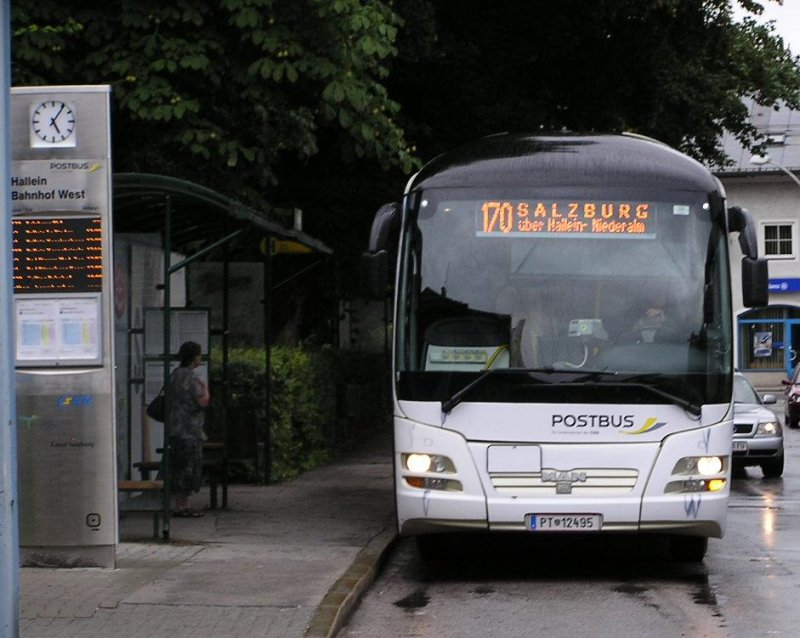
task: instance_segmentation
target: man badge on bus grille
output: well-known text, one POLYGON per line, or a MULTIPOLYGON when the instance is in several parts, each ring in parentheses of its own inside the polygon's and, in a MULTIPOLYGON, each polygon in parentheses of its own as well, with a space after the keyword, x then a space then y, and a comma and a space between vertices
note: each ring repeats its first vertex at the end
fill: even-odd
POLYGON ((584 471, 570 471, 548 470, 542 470, 541 479, 543 483, 555 482, 556 486, 556 494, 572 494, 573 483, 580 482, 585 483, 587 480, 587 473, 584 471))
POLYGON ((567 482, 556 482, 556 494, 572 494, 572 484, 567 482))

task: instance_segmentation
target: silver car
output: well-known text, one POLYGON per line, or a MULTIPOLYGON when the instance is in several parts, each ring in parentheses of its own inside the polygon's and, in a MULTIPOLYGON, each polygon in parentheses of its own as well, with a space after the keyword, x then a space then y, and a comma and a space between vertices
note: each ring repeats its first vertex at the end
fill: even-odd
POLYGON ((741 470, 747 466, 759 465, 765 478, 776 478, 782 475, 784 467, 784 453, 783 430, 779 418, 764 405, 777 403, 775 395, 765 394, 762 398, 741 372, 735 372, 734 377, 734 424, 733 447, 733 470, 741 470))

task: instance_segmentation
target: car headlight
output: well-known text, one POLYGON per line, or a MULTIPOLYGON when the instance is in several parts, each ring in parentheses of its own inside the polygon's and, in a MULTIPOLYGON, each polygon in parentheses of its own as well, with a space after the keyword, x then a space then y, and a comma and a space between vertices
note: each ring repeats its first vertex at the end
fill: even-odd
POLYGON ((756 431, 756 436, 780 436, 782 432, 782 427, 778 421, 759 422, 756 431))

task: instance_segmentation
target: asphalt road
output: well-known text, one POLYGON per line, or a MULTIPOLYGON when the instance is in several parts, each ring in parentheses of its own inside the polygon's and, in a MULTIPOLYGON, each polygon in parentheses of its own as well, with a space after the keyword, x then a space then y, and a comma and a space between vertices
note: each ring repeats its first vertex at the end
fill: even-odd
POLYGON ((733 480, 731 505, 725 539, 711 539, 705 563, 697 565, 675 564, 669 557, 666 543, 658 539, 596 536, 579 539, 535 538, 496 539, 494 543, 456 543, 447 561, 426 564, 418 556, 413 542, 405 539, 395 549, 383 571, 340 635, 345 637, 426 636, 471 638, 544 636, 557 637, 713 637, 796 636, 800 625, 800 500, 800 430, 786 430, 786 469, 782 479, 763 479, 760 468, 751 468, 733 480))

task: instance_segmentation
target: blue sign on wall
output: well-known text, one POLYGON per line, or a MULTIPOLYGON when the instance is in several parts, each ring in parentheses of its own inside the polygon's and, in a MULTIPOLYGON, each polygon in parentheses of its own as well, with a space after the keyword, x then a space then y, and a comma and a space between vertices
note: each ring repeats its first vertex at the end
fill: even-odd
POLYGON ((769 293, 781 293, 800 292, 800 278, 784 278, 782 279, 769 279, 769 293))

